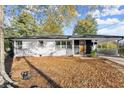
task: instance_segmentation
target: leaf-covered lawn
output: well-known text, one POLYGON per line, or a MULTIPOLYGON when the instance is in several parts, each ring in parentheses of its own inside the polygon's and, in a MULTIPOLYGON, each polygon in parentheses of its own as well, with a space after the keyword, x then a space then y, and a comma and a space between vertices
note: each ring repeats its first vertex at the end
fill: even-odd
POLYGON ((121 72, 116 68, 105 62, 104 63, 104 59, 81 59, 78 57, 21 57, 19 58, 15 58, 13 61, 13 63, 11 71, 11 78, 16 81, 18 82, 18 86, 23 87, 30 87, 36 85, 34 86, 43 87, 124 87, 124 74, 121 72), (31 78, 28 80, 22 80, 21 76, 21 72, 23 71, 29 71, 31 75, 31 78))

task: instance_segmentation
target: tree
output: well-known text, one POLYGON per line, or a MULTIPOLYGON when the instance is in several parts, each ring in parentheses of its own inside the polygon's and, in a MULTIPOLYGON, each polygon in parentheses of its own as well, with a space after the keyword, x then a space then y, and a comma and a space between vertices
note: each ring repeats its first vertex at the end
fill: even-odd
POLYGON ((4 80, 11 82, 9 83, 13 83, 14 82, 10 79, 5 71, 4 57, 4 39, 3 26, 3 6, 0 6, 0 85, 1 85, 6 81, 4 80))
POLYGON ((12 22, 12 26, 14 31, 19 33, 17 34, 20 36, 29 36, 38 35, 39 31, 40 31, 40 27, 37 25, 35 20, 32 16, 32 15, 26 12, 22 12, 19 16, 15 17, 13 21, 12 22))
POLYGON ((88 15, 85 19, 81 20, 79 20, 76 26, 75 26, 73 34, 79 34, 77 35, 86 34, 96 34, 97 28, 97 24, 94 18, 93 19, 91 15, 88 15))
POLYGON ((65 6, 61 5, 63 6, 59 5, 51 5, 47 6, 49 5, 46 6, 42 5, 38 6, 34 6, 30 5, 25 7, 27 8, 26 9, 30 11, 35 14, 36 20, 38 18, 39 21, 39 16, 41 16, 41 22, 43 22, 48 19, 50 15, 54 21, 55 21, 62 25, 62 24, 66 24, 70 22, 71 20, 72 19, 77 16, 77 13, 76 6, 72 5, 63 5, 65 6))
POLYGON ((54 20, 53 20, 51 16, 48 17, 50 18, 47 18, 46 22, 42 25, 43 27, 42 31, 43 31, 45 35, 55 35, 59 34, 59 35, 63 34, 62 30, 62 26, 54 20))
POLYGON ((2 25, 3 21, 3 14, 2 10, 3 12, 3 8, 4 7, 0 6, 0 85, 4 84, 4 80, 2 76, 2 73, 4 69, 3 66, 4 68, 3 64, 4 66, 4 50, 3 52, 4 48, 4 46, 3 43, 4 42, 3 38, 4 40, 3 35, 2 25))
MULTIPOLYGON (((65 26, 69 25, 69 24, 72 20, 73 19, 75 18, 77 14, 76 9, 76 7, 71 5, 65 6, 57 6, 53 5, 55 6, 28 6, 28 7, 27 9, 31 11, 32 10, 34 12, 41 11, 43 12, 41 12, 43 16, 42 15, 41 22, 42 22, 41 25, 43 29, 42 30, 43 34, 51 34, 49 35, 53 34, 51 35, 59 34, 63 34, 62 28, 65 26)), ((38 14, 37 12, 36 14, 38 14)))
MULTIPOLYGON (((38 33, 37 31, 33 32, 39 35, 39 33, 43 35, 46 34, 60 34, 64 33, 62 31, 63 26, 65 26, 69 25, 69 24, 72 20, 73 19, 75 18, 77 14, 76 7, 71 5, 65 6, 56 6, 58 5, 50 6, 52 5, 48 6, 43 6, 43 5, 41 6, 26 5, 22 6, 11 6, 7 12, 5 11, 6 14, 10 13, 9 14, 10 18, 11 24, 13 24, 13 20, 15 24, 16 25, 11 25, 11 29, 8 25, 6 29, 8 29, 8 28, 13 30, 13 28, 18 30, 20 30, 21 36, 22 34, 25 35, 30 35, 32 31, 30 31, 30 33, 29 31, 25 29, 24 25, 22 23, 17 26, 16 26, 17 24, 15 23, 20 23, 16 20, 19 19, 20 15, 17 14, 17 12, 19 13, 26 12, 26 13, 30 12, 30 16, 31 14, 34 20, 35 18, 35 23, 41 26, 39 27, 38 25, 38 28, 36 26, 35 30, 36 28, 39 30, 40 28, 40 32, 38 33), (29 32, 29 33, 22 33, 24 32, 29 32), (16 19, 15 21, 15 17, 16 15, 16 19)), ((16 32, 18 31, 13 31, 17 34, 16 32)), ((26 17, 28 20, 30 19, 26 17)), ((12 34, 13 34, 12 30, 10 33, 12 32, 12 34)), ((6 9, 4 10, 7 10, 8 8, 6 9)), ((34 25, 33 27, 35 27, 34 25)))

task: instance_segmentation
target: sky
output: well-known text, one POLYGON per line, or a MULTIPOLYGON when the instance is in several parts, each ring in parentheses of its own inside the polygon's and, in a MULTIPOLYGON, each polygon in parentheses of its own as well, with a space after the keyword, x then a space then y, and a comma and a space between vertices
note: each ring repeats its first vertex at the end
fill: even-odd
MULTIPOLYGON (((92 12, 92 15, 95 19, 97 23, 97 34, 104 35, 115 35, 124 36, 124 5, 120 6, 120 5, 115 6, 115 5, 111 6, 103 6, 96 9, 94 9, 96 10, 92 12)), ((63 28, 64 34, 67 35, 71 35, 73 32, 74 28, 77 23, 77 21, 78 20, 83 19, 85 18, 87 13, 89 12, 88 7, 89 6, 76 5, 77 14, 77 20, 74 20, 74 22, 73 20, 70 24, 70 26, 66 27, 63 28)), ((9 20, 7 19, 11 18, 10 14, 8 12, 5 16, 5 20, 9 25, 9 20)), ((9 11, 7 10, 13 6, 8 6, 6 9, 6 11, 9 11)), ((16 14, 19 14, 19 12, 16 12, 16 14)), ((40 16, 42 16, 41 14, 40 16)))
POLYGON ((106 7, 103 11, 105 12, 101 13, 97 10, 94 12, 94 16, 96 17, 96 20, 98 24, 98 29, 97 33, 100 34, 113 35, 117 35, 124 36, 124 6, 113 6, 112 8, 106 7))
MULTIPOLYGON (((124 6, 103 6, 102 11, 100 11, 101 9, 99 8, 95 10, 92 14, 92 16, 96 19, 97 25, 97 34, 104 35, 115 35, 124 36, 124 6)), ((88 11, 87 6, 77 6, 78 16, 79 14, 78 18, 81 19, 85 18, 86 15, 85 15, 88 11)), ((64 34, 72 34, 74 26, 76 25, 76 22, 73 22, 70 27, 71 28, 68 28, 64 29, 64 34)))

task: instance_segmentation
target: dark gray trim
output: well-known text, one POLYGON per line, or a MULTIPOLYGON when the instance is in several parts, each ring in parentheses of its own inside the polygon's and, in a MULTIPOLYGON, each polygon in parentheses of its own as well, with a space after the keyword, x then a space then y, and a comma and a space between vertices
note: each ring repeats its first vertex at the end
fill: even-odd
POLYGON ((51 35, 49 36, 28 36, 18 37, 14 37, 4 38, 7 39, 63 39, 76 38, 122 38, 123 40, 124 36, 118 36, 104 35, 51 35))

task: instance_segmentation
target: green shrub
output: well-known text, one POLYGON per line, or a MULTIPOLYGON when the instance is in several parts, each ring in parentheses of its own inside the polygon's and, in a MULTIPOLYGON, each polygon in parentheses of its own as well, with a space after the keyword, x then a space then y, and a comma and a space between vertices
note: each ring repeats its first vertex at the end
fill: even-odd
POLYGON ((92 50, 94 51, 91 51, 90 56, 92 57, 96 57, 97 53, 96 54, 96 50, 92 50))

